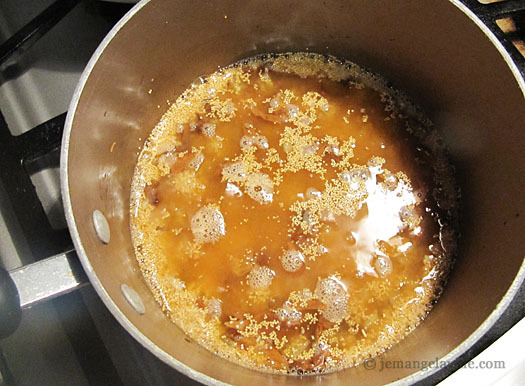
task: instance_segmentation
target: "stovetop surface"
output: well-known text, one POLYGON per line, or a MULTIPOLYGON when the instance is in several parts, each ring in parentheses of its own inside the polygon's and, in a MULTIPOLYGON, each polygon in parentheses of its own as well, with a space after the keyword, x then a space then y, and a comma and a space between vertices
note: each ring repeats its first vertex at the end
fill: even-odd
MULTIPOLYGON (((72 293, 23 311, 22 323, 14 334, 0 342, 0 385, 153 385, 190 384, 194 382, 170 368, 140 346, 114 319, 90 285, 72 293)), ((8 61, 0 73, 0 108, 12 135, 18 136, 43 123, 66 112, 78 80, 91 55, 103 38, 132 5, 92 1, 79 4, 28 50, 14 60, 8 61)), ((6 189, 0 181, 0 264, 9 270, 49 256, 35 247, 33 238, 24 234, 23 229, 6 196, 6 189)), ((54 151, 36 162, 28 163, 26 167, 52 228, 58 231, 67 229, 61 203, 59 175, 59 151, 54 151)), ((0 45, 51 4, 54 0, 3 0, 0 4, 0 45)), ((61 249, 72 243, 67 237, 61 249)), ((63 250, 50 251, 58 254, 63 250)))
MULTIPOLYGON (((22 324, 13 335, 0 341, 0 385, 155 385, 194 384, 195 382, 167 366, 143 348, 117 323, 89 285, 72 293, 23 311, 22 324)), ((71 98, 81 73, 98 44, 131 5, 94 1, 81 1, 69 14, 22 55, 0 69, 0 109, 13 136, 18 136, 39 125, 66 112, 71 98)), ((33 237, 23 233, 24 226, 18 222, 17 217, 6 196, 6 188, 0 180, 0 264, 10 270, 46 256, 35 247, 33 237)), ((67 234, 60 194, 58 155, 56 150, 26 167, 52 229, 67 234)), ((516 299, 496 324, 471 350, 449 366, 421 383, 430 385, 438 382, 484 349, 525 315, 525 290, 523 286, 516 299)), ((52 3, 54 0, 3 0, 0 4, 0 45, 52 3)), ((60 248, 70 247, 70 241, 66 236, 60 248)))

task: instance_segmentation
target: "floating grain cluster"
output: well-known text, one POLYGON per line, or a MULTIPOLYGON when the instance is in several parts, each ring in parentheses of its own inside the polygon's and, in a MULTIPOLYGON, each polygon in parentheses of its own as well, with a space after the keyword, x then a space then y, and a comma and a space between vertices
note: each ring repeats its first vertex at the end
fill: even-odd
POLYGON ((134 175, 131 204, 132 234, 138 261, 148 284, 165 311, 184 332, 210 350, 230 360, 255 369, 294 374, 333 371, 352 366, 387 349, 408 334, 422 320, 441 291, 455 247, 456 197, 451 171, 437 135, 425 118, 400 94, 388 88, 382 80, 351 63, 309 53, 260 56, 223 69, 194 84, 170 107, 145 144, 134 175))

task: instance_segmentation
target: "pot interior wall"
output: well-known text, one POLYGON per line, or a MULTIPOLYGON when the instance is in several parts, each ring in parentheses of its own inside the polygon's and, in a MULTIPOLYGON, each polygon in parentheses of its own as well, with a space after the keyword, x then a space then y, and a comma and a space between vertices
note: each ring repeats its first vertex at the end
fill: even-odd
MULTIPOLYGON (((327 53, 354 61, 384 76, 419 103, 442 132, 456 166, 463 193, 464 223, 460 254, 444 294, 427 319, 406 339, 383 356, 390 360, 431 360, 444 356, 474 332, 497 305, 517 273, 523 259, 522 234, 525 223, 523 181, 517 169, 523 165, 525 106, 522 92, 500 54, 474 23, 449 2, 398 1, 394 2, 372 1, 234 1, 200 2, 153 0, 142 7, 110 42, 95 64, 83 88, 72 122, 67 168, 72 207, 81 241, 79 252, 87 271, 104 301, 135 337, 150 347, 157 346, 159 357, 180 369, 187 364, 199 380, 199 372, 225 382, 258 384, 298 382, 297 378, 262 375, 222 360, 193 343, 186 342, 183 333, 165 318, 146 287, 135 260, 129 237, 129 184, 140 147, 171 101, 197 77, 244 57, 266 52, 305 51, 327 53), (95 235, 90 216, 95 208, 102 210, 108 218, 112 232, 111 243, 102 246, 95 235), (127 303, 119 290, 122 283, 128 284, 141 294, 147 310, 144 315, 137 314, 127 303)), ((334 374, 323 375, 324 381, 351 384, 378 384, 398 379, 414 372, 411 368, 372 372, 359 367, 334 374)), ((320 381, 311 377, 302 380, 302 384, 320 381)))

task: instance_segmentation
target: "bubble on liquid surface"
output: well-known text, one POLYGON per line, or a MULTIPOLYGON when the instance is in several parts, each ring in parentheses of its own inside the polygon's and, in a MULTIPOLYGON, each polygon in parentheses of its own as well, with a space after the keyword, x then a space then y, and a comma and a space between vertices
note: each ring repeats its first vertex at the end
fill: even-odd
POLYGON ((269 105, 272 109, 277 109, 279 107, 280 101, 280 94, 277 94, 270 100, 269 105))
POLYGON ((188 163, 188 167, 193 170, 198 171, 205 158, 203 153, 201 152, 203 151, 198 151, 200 152, 197 152, 192 160, 188 163))
POLYGON ((384 180, 383 184, 386 189, 392 191, 393 191, 397 188, 398 184, 398 180, 396 176, 392 173, 388 172, 383 174, 384 176, 384 180))
POLYGON ((391 259, 387 256, 382 255, 378 255, 375 260, 374 265, 375 268, 378 274, 383 277, 389 275, 392 271, 392 264, 391 259))
POLYGON ((347 182, 351 184, 354 183, 363 183, 367 181, 371 176, 371 175, 368 169, 362 167, 358 167, 353 169, 352 170, 341 173, 340 177, 342 180, 347 182))
POLYGON ((245 190, 248 195, 253 199, 261 203, 269 203, 273 201, 273 195, 274 187, 272 179, 267 175, 263 173, 254 173, 247 176, 245 184, 245 190))
POLYGON ((326 308, 323 312, 324 317, 331 322, 339 322, 345 317, 348 310, 348 300, 349 296, 343 283, 335 276, 330 276, 327 278, 319 280, 315 289, 314 294, 321 302, 325 304, 326 308))
POLYGON ((288 250, 283 253, 280 259, 283 267, 287 272, 295 272, 299 270, 303 266, 304 262, 304 258, 301 252, 296 250, 288 250))
POLYGON ((348 309, 348 301, 347 297, 340 297, 342 298, 337 298, 332 302, 327 304, 327 306, 322 315, 329 321, 335 323, 339 322, 346 316, 348 309))
POLYGON ((214 136, 215 136, 216 129, 216 125, 212 123, 203 123, 201 127, 201 131, 205 136, 210 138, 214 136))
POLYGON ((286 107, 287 118, 290 120, 296 118, 299 113, 300 112, 299 107, 293 104, 288 104, 286 107))
POLYGON ((308 199, 316 199, 321 198, 322 194, 320 191, 312 187, 308 187, 310 188, 307 188, 305 196, 308 199))
POLYGON ((222 310, 222 302, 220 299, 214 298, 210 298, 206 303, 206 310, 208 315, 212 318, 218 318, 221 316, 222 310))
POLYGON ((267 149, 269 146, 268 141, 266 137, 261 135, 253 136, 246 136, 246 135, 241 138, 240 142, 240 146, 243 150, 247 149, 252 146, 254 146, 261 149, 267 149))
POLYGON ((290 302, 286 301, 281 308, 276 311, 276 316, 281 322, 285 322, 289 326, 300 323, 302 317, 302 313, 295 308, 290 302))
POLYGON ((224 166, 222 170, 222 174, 223 178, 229 181, 234 182, 243 182, 246 178, 246 170, 242 162, 233 162, 235 163, 230 163, 224 166))
POLYGON ((213 243, 219 240, 223 236, 225 235, 225 222, 223 216, 216 205, 207 205, 198 210, 191 220, 191 230, 197 242, 202 243, 213 243))
POLYGON ((264 289, 270 286, 272 282, 275 275, 274 271, 268 267, 264 266, 258 266, 254 268, 250 272, 247 277, 247 283, 251 288, 256 289, 264 289))

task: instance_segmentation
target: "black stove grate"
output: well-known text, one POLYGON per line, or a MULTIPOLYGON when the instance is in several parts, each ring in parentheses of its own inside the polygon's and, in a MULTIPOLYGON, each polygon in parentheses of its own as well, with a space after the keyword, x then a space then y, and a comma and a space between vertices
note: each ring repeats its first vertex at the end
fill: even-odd
POLYGON ((515 43, 516 40, 523 41, 525 36, 525 0, 508 0, 495 2, 486 4, 476 0, 462 0, 462 2, 474 12, 486 26, 490 28, 493 34, 497 37, 518 67, 523 77, 525 77, 525 60, 523 54, 518 48, 515 43), (516 27, 513 32, 507 33, 501 29, 497 22, 507 17, 511 17, 516 27))
MULTIPOLYGON (((72 249, 72 241, 67 229, 55 229, 50 221, 31 179, 32 175, 44 169, 59 167, 61 141, 67 112, 63 113, 19 135, 12 134, 0 109, 0 183, 7 195, 13 212, 25 238, 24 242, 29 248, 30 255, 19 254, 23 264, 28 264, 35 260, 40 260, 72 249)), ((76 291, 51 301, 64 331, 75 353, 76 359, 82 370, 89 385, 101 385, 105 384, 122 385, 121 378, 118 373, 91 316, 82 293, 76 291)), ((0 46, 0 71, 6 71, 26 51, 69 13, 82 0, 57 0, 0 46)), ((114 24, 131 6, 126 4, 100 4, 93 2, 88 6, 111 8, 107 13, 114 24)), ((5 359, 0 350, 0 384, 17 385, 16 380, 11 374, 5 359)))
MULTIPOLYGON (((67 229, 54 229, 46 214, 35 187, 31 180, 31 175, 45 168, 59 167, 59 154, 66 113, 61 114, 18 136, 12 135, 3 114, 0 109, 0 178, 0 182, 6 191, 16 218, 24 234, 32 256, 25 258, 38 260, 64 252, 72 248, 71 238, 67 229)), ((57 0, 48 7, 0 46, 0 71, 4 70, 14 62, 48 31, 68 14, 82 0, 57 0)), ((98 4, 92 3, 92 7, 103 7, 105 12, 116 23, 131 6, 127 4, 98 4)), ((22 261, 26 264, 32 261, 22 261)))
POLYGON ((0 69, 2 69, 20 55, 62 19, 80 0, 57 0, 50 6, 41 13, 0 46, 0 69))
MULTIPOLYGON (((33 258, 37 260, 63 252, 72 245, 68 230, 53 230, 44 210, 30 177, 27 166, 32 162, 34 173, 41 167, 57 165, 45 165, 39 164, 39 158, 59 149, 65 120, 65 113, 44 123, 21 135, 17 136, 12 135, 1 111, 0 112, 0 176, 0 180, 10 200, 12 208, 26 238, 33 258)), ((4 70, 11 64, 33 44, 56 24, 77 4, 80 0, 57 0, 0 46, 0 70, 4 70)))
MULTIPOLYGON (((30 177, 29 170, 36 172, 46 167, 54 167, 53 162, 40 162, 45 156, 59 151, 64 125, 66 113, 60 115, 18 136, 14 136, 10 133, 8 125, 0 111, 0 172, 0 180, 11 202, 12 208, 29 246, 33 259, 39 260, 65 251, 73 246, 67 229, 53 229, 41 203, 30 177)), ((54 157, 46 157, 46 160, 58 162, 58 156, 54 157)))

